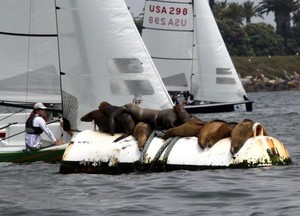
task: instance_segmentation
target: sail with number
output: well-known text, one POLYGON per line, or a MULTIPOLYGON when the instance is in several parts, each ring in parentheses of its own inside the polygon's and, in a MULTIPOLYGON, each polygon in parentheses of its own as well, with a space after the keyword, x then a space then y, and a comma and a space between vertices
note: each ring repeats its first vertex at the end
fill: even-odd
POLYGON ((224 103, 245 102, 247 95, 239 78, 226 47, 208 3, 206 0, 176 0, 172 1, 162 0, 146 0, 143 26, 142 37, 157 68, 162 77, 164 83, 169 92, 189 91, 194 96, 194 101, 203 101, 215 103, 224 103))

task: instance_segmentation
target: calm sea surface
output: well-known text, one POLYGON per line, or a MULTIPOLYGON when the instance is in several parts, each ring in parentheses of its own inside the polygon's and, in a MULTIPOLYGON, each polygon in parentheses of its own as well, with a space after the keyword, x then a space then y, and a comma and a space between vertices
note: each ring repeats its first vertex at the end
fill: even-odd
POLYGON ((293 165, 287 166, 261 168, 189 171, 180 171, 161 173, 114 175, 73 174, 67 175, 59 174, 59 164, 53 164, 39 163, 20 165, 5 163, 0 163, 0 215, 56 215, 154 215, 232 215, 236 216, 247 215, 300 215, 300 145, 299 141, 300 137, 300 91, 298 92, 285 92, 257 93, 249 94, 250 99, 255 101, 253 113, 229 113, 202 115, 200 117, 207 120, 218 118, 231 121, 240 121, 245 118, 250 118, 263 124, 267 127, 271 135, 284 143, 288 149, 293 161, 293 165))

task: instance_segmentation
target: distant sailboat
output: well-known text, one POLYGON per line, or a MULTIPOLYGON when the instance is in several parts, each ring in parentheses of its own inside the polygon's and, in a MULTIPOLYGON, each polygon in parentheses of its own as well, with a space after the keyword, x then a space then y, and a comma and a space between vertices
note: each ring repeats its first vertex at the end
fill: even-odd
POLYGON ((252 101, 249 101, 246 93, 238 76, 210 8, 207 0, 176 0, 172 1, 164 0, 146 0, 145 7, 142 37, 167 89, 171 95, 176 95, 181 92, 188 92, 194 96, 193 104, 185 106, 187 110, 192 113, 221 112, 234 111, 252 111, 252 101))

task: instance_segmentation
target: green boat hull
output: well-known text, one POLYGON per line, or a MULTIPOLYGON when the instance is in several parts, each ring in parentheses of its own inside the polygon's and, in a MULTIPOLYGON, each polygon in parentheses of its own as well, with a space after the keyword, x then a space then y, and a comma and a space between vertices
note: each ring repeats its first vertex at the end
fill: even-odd
POLYGON ((65 150, 65 148, 62 148, 58 149, 46 149, 48 150, 43 149, 38 151, 28 151, 22 152, 24 151, 5 152, 1 152, 0 155, 0 162, 24 163, 37 162, 39 161, 53 163, 62 161, 61 160, 65 150))

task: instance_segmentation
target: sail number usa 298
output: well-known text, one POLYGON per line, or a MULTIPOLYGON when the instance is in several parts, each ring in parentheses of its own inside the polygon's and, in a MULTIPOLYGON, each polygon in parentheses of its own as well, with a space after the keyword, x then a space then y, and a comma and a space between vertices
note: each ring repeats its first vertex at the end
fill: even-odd
POLYGON ((188 30, 192 29, 192 8, 190 4, 180 4, 172 2, 161 2, 147 1, 146 4, 145 9, 144 26, 151 28, 167 29, 178 30, 188 30))

